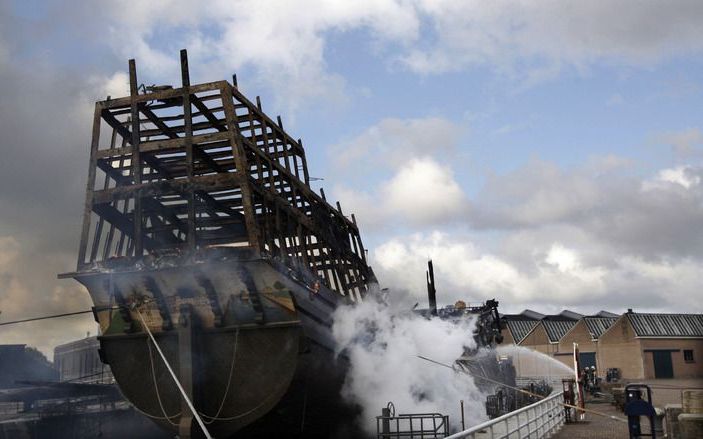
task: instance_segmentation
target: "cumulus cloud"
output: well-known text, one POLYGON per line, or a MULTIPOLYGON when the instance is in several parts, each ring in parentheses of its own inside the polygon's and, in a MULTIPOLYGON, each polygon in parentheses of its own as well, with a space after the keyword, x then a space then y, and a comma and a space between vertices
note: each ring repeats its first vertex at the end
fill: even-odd
POLYGON ((700 184, 701 168, 690 165, 660 170, 648 179, 614 173, 596 173, 588 166, 568 171, 550 163, 532 161, 516 171, 491 177, 473 201, 463 226, 410 235, 400 234, 384 239, 371 256, 381 282, 410 291, 418 300, 425 301, 424 273, 427 259, 434 259, 442 302, 451 303, 458 299, 480 301, 497 296, 510 309, 533 307, 550 311, 569 306, 589 313, 605 306, 619 311, 632 306, 634 300, 643 309, 702 312, 697 298, 703 285, 693 274, 703 261, 703 240, 693 232, 703 221, 703 190, 700 184))
MULTIPOLYGON (((64 312, 90 309, 90 299, 84 290, 69 284, 63 285, 55 282, 55 273, 59 270, 66 270, 67 254, 39 252, 28 243, 9 236, 0 236, 0 322, 4 322, 49 315, 64 312)), ((51 359, 54 346, 80 338, 88 332, 96 333, 97 327, 90 314, 59 320, 49 320, 4 326, 0 327, 0 336, 5 343, 31 344, 41 350, 51 359)))
POLYGON ((429 27, 436 35, 435 39, 425 47, 411 50, 401 58, 409 68, 419 72, 430 73, 462 70, 471 65, 489 65, 512 75, 519 75, 522 71, 528 80, 553 77, 565 66, 582 69, 598 61, 635 64, 654 62, 669 56, 703 49, 703 30, 699 25, 703 15, 703 6, 694 0, 665 3, 650 2, 645 3, 628 0, 566 3, 560 1, 526 2, 499 2, 463 1, 458 0, 443 2, 419 1, 417 7, 430 23, 429 27))
POLYGON ((393 177, 374 186, 373 191, 368 192, 351 189, 341 185, 334 188, 334 193, 342 200, 349 211, 355 212, 363 225, 372 227, 408 224, 416 226, 446 223, 464 219, 469 209, 468 199, 455 179, 452 169, 448 166, 440 164, 430 157, 419 157, 411 160, 397 170, 393 177))
POLYGON ((527 261, 515 262, 505 249, 480 246, 466 234, 433 232, 434 233, 397 236, 380 245, 371 255, 379 279, 397 289, 406 290, 422 304, 426 304, 425 273, 427 259, 433 259, 439 302, 446 304, 461 300, 473 303, 482 302, 492 297, 501 300, 503 312, 517 312, 528 306, 547 312, 557 312, 566 307, 587 313, 595 312, 604 307, 620 312, 634 306, 640 309, 702 312, 697 296, 702 285, 693 275, 700 263, 689 258, 649 260, 633 255, 612 257, 611 265, 590 264, 580 251, 561 242, 547 241, 531 247, 530 257, 527 261))
POLYGON ((598 242, 605 242, 619 252, 650 258, 669 256, 677 257, 703 255, 703 240, 691 233, 703 219, 703 190, 698 184, 701 168, 693 166, 660 170, 653 177, 643 179, 624 173, 594 173, 587 167, 565 170, 552 163, 533 161, 515 171, 488 179, 478 198, 472 201, 471 226, 478 229, 495 230, 543 230, 550 227, 552 231, 577 229, 598 242))

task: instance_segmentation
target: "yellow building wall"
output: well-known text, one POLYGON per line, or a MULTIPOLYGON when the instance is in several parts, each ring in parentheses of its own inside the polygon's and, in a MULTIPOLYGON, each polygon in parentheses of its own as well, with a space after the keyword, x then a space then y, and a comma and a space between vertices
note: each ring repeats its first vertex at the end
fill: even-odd
POLYGON ((501 334, 503 337, 503 342, 500 344, 503 345, 517 344, 516 341, 513 336, 512 333, 507 326, 506 327, 501 329, 501 334))
POLYGON ((623 379, 644 379, 644 370, 642 356, 642 351, 640 345, 639 340, 634 337, 634 331, 628 320, 626 315, 622 315, 598 340, 597 363, 601 376, 609 368, 619 368, 623 379))
POLYGON ((549 355, 556 351, 556 347, 550 343, 545 328, 540 322, 518 345, 527 347, 549 355))
POLYGON ((703 378, 703 339, 652 339, 644 338, 640 340, 642 351, 644 367, 644 379, 655 379, 653 356, 653 352, 645 352, 648 350, 665 349, 680 350, 677 352, 671 352, 673 371, 674 378, 703 378), (694 362, 690 363, 685 362, 684 357, 684 350, 692 350, 694 362))

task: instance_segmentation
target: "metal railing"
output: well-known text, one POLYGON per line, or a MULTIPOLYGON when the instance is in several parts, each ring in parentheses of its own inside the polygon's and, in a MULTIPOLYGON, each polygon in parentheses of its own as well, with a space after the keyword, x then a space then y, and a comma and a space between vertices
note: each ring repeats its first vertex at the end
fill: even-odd
POLYGON ((564 409, 562 405, 563 399, 563 392, 557 392, 535 403, 450 436, 445 439, 462 439, 466 438, 477 439, 503 439, 544 438, 556 432, 564 423, 564 409))
POLYGON ((410 438, 438 439, 445 438, 449 433, 449 421, 447 416, 437 413, 420 413, 416 414, 403 414, 377 417, 377 439, 410 438))

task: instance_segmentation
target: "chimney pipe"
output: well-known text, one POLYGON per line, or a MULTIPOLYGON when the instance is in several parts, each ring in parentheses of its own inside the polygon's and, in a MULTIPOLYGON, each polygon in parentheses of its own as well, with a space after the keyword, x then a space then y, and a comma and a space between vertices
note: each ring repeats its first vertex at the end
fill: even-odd
POLYGON ((437 315, 436 292, 434 277, 433 265, 432 260, 428 260, 428 271, 426 272, 428 297, 429 305, 430 315, 435 316, 437 315))

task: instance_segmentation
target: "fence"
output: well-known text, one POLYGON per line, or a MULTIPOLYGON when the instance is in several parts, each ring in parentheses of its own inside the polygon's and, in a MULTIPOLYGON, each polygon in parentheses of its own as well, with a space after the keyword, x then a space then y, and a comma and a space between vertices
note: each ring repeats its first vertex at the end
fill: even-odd
POLYGON ((449 421, 447 416, 437 413, 409 414, 400 414, 396 416, 394 413, 387 413, 377 417, 377 438, 382 439, 405 438, 413 438, 438 439, 446 437, 449 433, 449 421))
POLYGON ((544 438, 557 431, 564 424, 564 409, 562 405, 563 399, 563 392, 554 393, 542 400, 502 416, 483 423, 447 437, 446 439, 503 439, 544 438))

